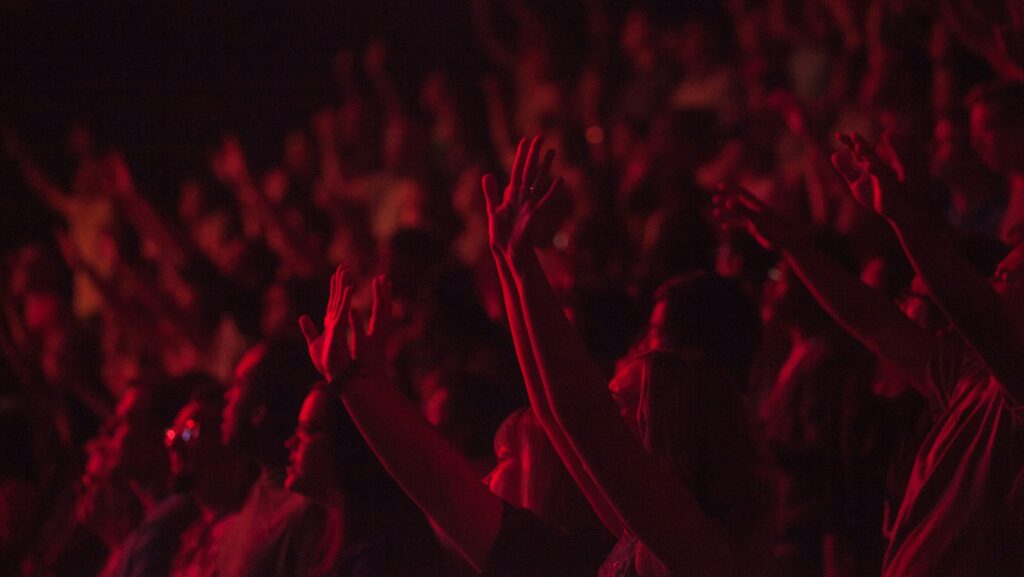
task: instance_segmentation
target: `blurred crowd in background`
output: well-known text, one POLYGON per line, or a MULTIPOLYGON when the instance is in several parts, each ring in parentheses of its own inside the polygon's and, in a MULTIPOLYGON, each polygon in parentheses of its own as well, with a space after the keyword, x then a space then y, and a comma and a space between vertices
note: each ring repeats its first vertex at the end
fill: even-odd
POLYGON ((349 511, 357 538, 330 554, 330 517, 275 491, 272 505, 238 511, 270 473, 291 461, 289 490, 304 493, 294 473, 301 401, 316 380, 296 321, 303 313, 317 318, 328 304, 328 278, 341 262, 355 285, 350 306, 370 316, 372 278, 383 273, 391 280, 394 326, 387 361, 390 377, 482 477, 495 466, 498 425, 528 402, 507 323, 500 281, 492 259, 481 176, 509 173, 521 135, 543 134, 564 190, 551 207, 538 254, 564 310, 609 378, 622 360, 673 344, 673 328, 704 314, 700 337, 729 352, 769 456, 778 495, 774 556, 777 575, 877 575, 917 448, 934 417, 933 408, 830 318, 783 260, 744 230, 720 226, 711 209, 718 186, 741 187, 791 225, 812 232, 820 247, 930 333, 949 328, 882 218, 855 202, 829 158, 844 146, 833 134, 855 133, 898 151, 900 180, 919 182, 920 204, 943 215, 968 259, 987 276, 1024 232, 1024 6, 977 0, 726 0, 714 6, 675 10, 590 0, 563 5, 517 0, 465 0, 474 46, 487 64, 470 79, 440 62, 413 76, 394 55, 397 37, 339 50, 322 76, 334 85, 330 104, 305 110, 279 142, 250 142, 238 131, 195 146, 204 166, 177 184, 171 202, 138 185, 130 151, 103 137, 104 126, 75 121, 64 128, 63 147, 40 145, 29 124, 4 127, 2 161, 18 175, 15 192, 50 211, 56 226, 44 238, 5 248, 0 269, 5 377, 0 396, 0 573, 7 575, 203 575, 231 550, 241 559, 259 536, 241 535, 238 526, 260 527, 294 506, 322 532, 266 564, 286 567, 292 557, 326 562, 294 572, 339 575, 465 574, 470 569, 433 537, 428 523, 381 470, 351 424, 339 425, 333 456, 309 458, 326 468, 341 460, 338 485, 374 504, 373 511, 349 511), (240 390, 263 389, 280 422, 249 415, 240 390), (369 533, 365 543, 397 542, 392 552, 368 560, 351 545, 369 533), (155 519, 176 529, 173 545, 146 531, 155 519), (136 549, 160 558, 143 573, 127 557, 136 549), (382 532, 374 521, 389 516, 398 520, 382 532), (252 147, 279 152, 253 159, 252 147))

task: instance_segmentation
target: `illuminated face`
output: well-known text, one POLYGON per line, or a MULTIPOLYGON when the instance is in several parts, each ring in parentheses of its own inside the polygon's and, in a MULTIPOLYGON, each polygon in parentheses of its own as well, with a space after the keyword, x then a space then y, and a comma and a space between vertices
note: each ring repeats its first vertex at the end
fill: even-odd
POLYGON ((339 484, 336 475, 336 449, 328 432, 337 427, 338 423, 333 422, 329 409, 330 399, 324 391, 313 391, 306 398, 301 409, 298 424, 295 432, 285 443, 290 452, 285 484, 286 488, 318 500, 325 500, 326 495, 339 484))
POLYGON ((165 431, 164 442, 169 454, 172 477, 175 485, 180 487, 184 484, 193 482, 197 474, 201 474, 216 470, 225 459, 221 437, 221 414, 216 405, 208 403, 190 402, 178 414, 172 426, 165 431))

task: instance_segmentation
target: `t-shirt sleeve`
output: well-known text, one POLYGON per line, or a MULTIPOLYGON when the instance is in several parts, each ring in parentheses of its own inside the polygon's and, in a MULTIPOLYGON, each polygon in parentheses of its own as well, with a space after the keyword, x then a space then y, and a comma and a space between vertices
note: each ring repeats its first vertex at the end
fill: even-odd
POLYGON ((529 511, 505 503, 501 528, 481 576, 486 577, 592 577, 596 575, 609 549, 609 543, 597 537, 585 537, 566 534, 539 518, 529 511))

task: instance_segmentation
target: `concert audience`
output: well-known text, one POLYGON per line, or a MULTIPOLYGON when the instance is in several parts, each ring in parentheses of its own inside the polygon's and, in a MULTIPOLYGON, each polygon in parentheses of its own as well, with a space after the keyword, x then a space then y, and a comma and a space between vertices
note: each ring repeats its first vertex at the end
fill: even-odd
POLYGON ((277 122, 279 142, 207 117, 215 142, 196 142, 182 180, 154 184, 136 150, 116 142, 103 122, 72 122, 58 145, 45 127, 3 125, 3 152, 22 204, 49 213, 54 229, 0 254, 0 573, 25 577, 143 575, 553 575, 978 576, 1022 574, 1024 287, 1024 7, 1017 1, 737 0, 687 6, 589 0, 552 7, 529 0, 465 0, 463 21, 423 30, 436 43, 455 30, 476 45, 470 60, 402 59, 417 43, 377 33, 339 49, 324 76, 334 100, 308 100, 309 123, 277 122))

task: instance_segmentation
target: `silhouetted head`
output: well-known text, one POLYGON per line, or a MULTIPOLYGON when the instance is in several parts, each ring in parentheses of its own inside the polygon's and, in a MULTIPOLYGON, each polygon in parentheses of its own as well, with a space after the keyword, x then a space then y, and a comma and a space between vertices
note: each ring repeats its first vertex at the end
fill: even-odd
POLYGON ((746 404, 730 373, 708 362, 700 355, 651 350, 625 361, 609 386, 627 424, 638 436, 646 450, 676 474, 693 492, 704 510, 710 515, 725 521, 731 530, 743 533, 753 529, 765 511, 766 493, 759 476, 759 458, 746 404))
POLYGON ((225 395, 226 405, 224 410, 223 435, 225 445, 238 447, 263 466, 283 466, 288 458, 283 443, 293 432, 302 403, 312 384, 320 377, 313 368, 304 342, 296 339, 266 341, 251 348, 236 366, 234 380, 225 395))
POLYGON ((756 307, 744 294, 738 282, 712 274, 696 272, 674 277, 661 285, 655 293, 655 304, 649 320, 648 345, 653 349, 699 352, 705 354, 708 360, 732 371, 739 384, 744 384, 759 343, 760 323, 756 307))

